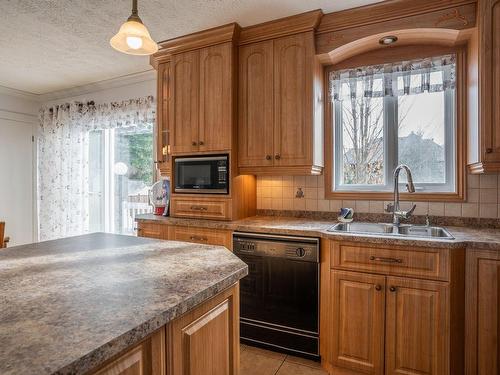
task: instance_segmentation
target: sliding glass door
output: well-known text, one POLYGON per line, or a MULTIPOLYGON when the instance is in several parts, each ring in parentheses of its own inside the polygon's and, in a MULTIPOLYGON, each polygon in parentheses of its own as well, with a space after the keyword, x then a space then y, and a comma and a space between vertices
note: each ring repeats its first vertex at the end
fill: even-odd
POLYGON ((90 132, 89 147, 89 228, 90 232, 101 231, 125 234, 134 234, 134 219, 136 214, 151 212, 151 208, 148 203, 148 189, 154 181, 153 147, 153 136, 151 130, 147 130, 132 127, 126 128, 95 130, 90 132))

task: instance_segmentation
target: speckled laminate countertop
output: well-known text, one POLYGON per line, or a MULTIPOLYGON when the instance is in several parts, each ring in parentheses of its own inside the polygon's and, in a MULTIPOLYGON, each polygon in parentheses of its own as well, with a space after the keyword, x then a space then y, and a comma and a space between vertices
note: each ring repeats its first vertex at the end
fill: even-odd
POLYGON ((306 218, 294 218, 278 216, 256 216, 240 220, 227 222, 196 219, 184 219, 158 216, 151 214, 138 215, 136 220, 155 223, 225 229, 235 231, 311 236, 331 239, 386 244, 441 247, 454 248, 476 248, 496 250, 500 250, 500 229, 490 229, 459 227, 445 227, 455 238, 451 240, 410 237, 398 237, 376 234, 372 235, 332 232, 327 231, 337 222, 317 220, 306 218))
POLYGON ((17 374, 82 374, 98 366, 108 359, 137 342, 171 320, 227 288, 247 274, 247 266, 224 247, 168 241, 163 241, 100 233, 9 248, 0 251, 0 375, 17 374))

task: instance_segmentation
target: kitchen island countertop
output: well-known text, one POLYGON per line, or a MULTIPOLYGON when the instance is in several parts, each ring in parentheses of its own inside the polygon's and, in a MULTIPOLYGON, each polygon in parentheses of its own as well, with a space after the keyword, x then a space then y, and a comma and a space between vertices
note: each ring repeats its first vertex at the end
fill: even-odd
POLYGON ((7 248, 0 251, 0 284, 2 288, 0 299, 0 374, 80 374, 88 372, 142 339, 170 321, 229 287, 247 274, 247 266, 224 247, 148 239, 100 233, 7 248))

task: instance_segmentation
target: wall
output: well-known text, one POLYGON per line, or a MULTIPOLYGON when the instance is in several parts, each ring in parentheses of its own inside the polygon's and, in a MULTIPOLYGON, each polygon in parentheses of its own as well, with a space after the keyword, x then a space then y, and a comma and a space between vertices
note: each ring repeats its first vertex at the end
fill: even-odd
POLYGON ((36 178, 35 159, 35 148, 32 140, 36 127, 39 104, 35 96, 13 90, 0 87, 0 220, 6 222, 6 235, 11 238, 9 246, 31 243, 36 239, 36 211, 34 191, 34 182, 36 178))
MULTIPOLYGON (((257 178, 257 203, 258 209, 322 211, 338 212, 341 207, 353 207, 357 212, 368 213, 383 213, 385 205, 391 202, 359 200, 354 201, 328 200, 324 199, 324 176, 284 176, 266 177, 257 178), (304 192, 304 198, 295 198, 295 194, 299 186, 304 192)), ((465 217, 500 218, 500 175, 492 174, 490 175, 469 175, 467 180, 467 201, 463 203, 423 202, 414 202, 417 206, 415 214, 421 215, 465 217)), ((402 209, 408 209, 413 202, 403 202, 402 209)))

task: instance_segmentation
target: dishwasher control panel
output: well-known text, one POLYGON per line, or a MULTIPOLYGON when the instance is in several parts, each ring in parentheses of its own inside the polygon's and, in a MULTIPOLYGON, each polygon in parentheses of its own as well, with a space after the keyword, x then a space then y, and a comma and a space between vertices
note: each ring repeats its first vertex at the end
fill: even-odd
POLYGON ((233 236, 233 250, 235 254, 244 254, 258 256, 277 257, 312 262, 319 262, 319 240, 315 238, 298 237, 288 236, 263 235, 250 233, 236 232, 233 236))

